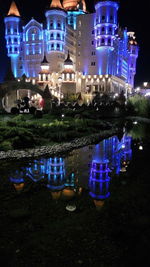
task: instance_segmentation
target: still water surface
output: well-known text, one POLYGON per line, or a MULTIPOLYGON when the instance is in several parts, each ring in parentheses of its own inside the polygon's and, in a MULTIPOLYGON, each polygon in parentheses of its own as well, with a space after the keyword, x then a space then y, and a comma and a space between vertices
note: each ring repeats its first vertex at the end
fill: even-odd
MULTIPOLYGON (((132 155, 134 152, 139 153, 143 150, 143 142, 141 136, 141 125, 134 125, 134 128, 128 133, 124 131, 121 137, 115 136, 111 137, 100 142, 99 144, 87 146, 79 149, 74 150, 65 156, 52 157, 48 158, 32 159, 26 161, 10 162, 3 162, 0 168, 1 173, 0 176, 5 179, 5 183, 9 183, 15 192, 22 192, 27 184, 31 183, 38 183, 44 185, 46 189, 50 192, 52 199, 58 200, 66 197, 71 200, 81 195, 83 190, 88 190, 89 195, 96 205, 102 205, 103 201, 111 197, 110 184, 113 176, 128 172, 128 167, 132 161, 132 155)), ((0 187, 3 180, 1 178, 0 187)))

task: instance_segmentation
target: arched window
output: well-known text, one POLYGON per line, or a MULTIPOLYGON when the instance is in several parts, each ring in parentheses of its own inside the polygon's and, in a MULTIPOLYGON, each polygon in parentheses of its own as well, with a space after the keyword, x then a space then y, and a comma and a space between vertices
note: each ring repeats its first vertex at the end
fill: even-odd
POLYGON ((101 43, 104 44, 105 43, 105 39, 103 38, 102 37, 101 43))

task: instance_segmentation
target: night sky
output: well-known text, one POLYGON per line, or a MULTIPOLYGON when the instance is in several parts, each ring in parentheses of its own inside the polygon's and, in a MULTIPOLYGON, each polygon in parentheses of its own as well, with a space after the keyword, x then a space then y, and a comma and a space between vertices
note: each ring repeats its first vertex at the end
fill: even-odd
MULTIPOLYGON (((138 43, 140 48, 138 61, 137 64, 137 73, 135 79, 135 86, 139 86, 142 82, 146 81, 150 81, 150 42, 149 38, 150 32, 150 25, 149 21, 150 13, 149 14, 150 6, 150 2, 148 1, 128 0, 120 0, 119 19, 119 25, 122 27, 127 27, 128 31, 135 31, 136 33, 138 43)), ((29 21, 32 16, 40 22, 44 21, 45 18, 44 13, 45 9, 51 1, 49 0, 43 0, 38 2, 37 0, 15 0, 21 14, 22 18, 25 22, 25 23, 29 21)), ((3 20, 9 9, 12 0, 0 0, 0 81, 5 73, 8 60, 6 54, 4 34, 4 27, 3 20)), ((90 11, 94 11, 94 0, 85 0, 87 4, 87 9, 90 11)))

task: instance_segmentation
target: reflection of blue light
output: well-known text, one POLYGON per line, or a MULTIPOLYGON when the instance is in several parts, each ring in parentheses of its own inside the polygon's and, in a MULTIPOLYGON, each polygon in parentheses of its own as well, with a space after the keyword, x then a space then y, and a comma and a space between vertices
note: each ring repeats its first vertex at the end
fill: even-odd
POLYGON ((24 183, 24 179, 22 178, 20 178, 10 177, 10 181, 17 184, 18 183, 24 183))

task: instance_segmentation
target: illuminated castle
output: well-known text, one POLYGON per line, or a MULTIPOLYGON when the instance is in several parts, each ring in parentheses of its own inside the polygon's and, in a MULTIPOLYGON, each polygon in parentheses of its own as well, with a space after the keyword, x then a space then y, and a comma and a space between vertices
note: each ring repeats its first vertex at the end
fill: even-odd
POLYGON ((98 91, 102 93, 106 92, 113 94, 121 92, 122 90, 126 93, 131 91, 134 85, 134 77, 136 73, 136 62, 138 55, 138 46, 133 32, 127 32, 127 29, 122 29, 118 27, 118 20, 117 16, 119 5, 118 0, 99 0, 95 1, 95 13, 87 13, 85 0, 51 0, 49 7, 45 13, 46 23, 40 23, 33 18, 29 21, 26 25, 22 26, 21 17, 15 2, 12 2, 8 15, 4 18, 5 24, 5 36, 8 55, 11 59, 11 66, 15 77, 19 78, 24 74, 35 83, 37 83, 43 90, 48 83, 50 91, 57 96, 56 92, 59 85, 59 79, 61 76, 61 94, 69 94, 81 92, 87 99, 91 97, 93 92, 98 91))

